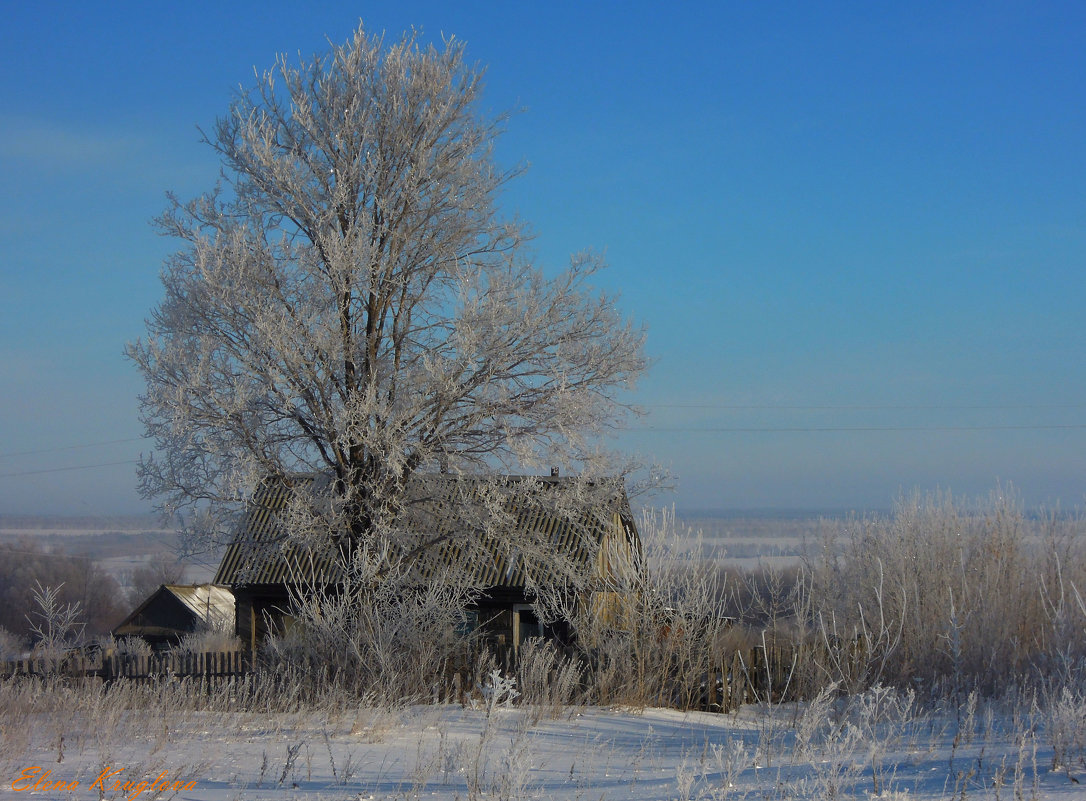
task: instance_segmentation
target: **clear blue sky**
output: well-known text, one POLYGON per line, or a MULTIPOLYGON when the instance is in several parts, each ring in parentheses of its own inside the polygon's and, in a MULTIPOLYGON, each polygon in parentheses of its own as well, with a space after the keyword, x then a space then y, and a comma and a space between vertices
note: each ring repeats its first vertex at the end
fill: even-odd
POLYGON ((632 316, 647 323, 654 366, 635 396, 650 412, 619 444, 674 469, 678 508, 885 508, 900 490, 944 488, 972 496, 1013 481, 1029 504, 1082 505, 1086 493, 1086 6, 1076 3, 575 3, 451 2, 341 3, 37 3, 6 4, 0 49, 0 513, 104 513, 141 511, 132 463, 56 472, 57 468, 130 461, 148 447, 135 417, 140 379, 120 354, 159 297, 158 266, 173 246, 149 227, 169 189, 188 197, 212 186, 219 166, 196 132, 226 111, 232 91, 283 52, 311 54, 346 38, 359 21, 395 36, 410 26, 467 40, 469 56, 489 66, 487 106, 522 109, 501 143, 500 160, 532 167, 507 193, 506 207, 534 224, 540 263, 556 269, 579 248, 604 248, 613 267, 603 279, 632 316))

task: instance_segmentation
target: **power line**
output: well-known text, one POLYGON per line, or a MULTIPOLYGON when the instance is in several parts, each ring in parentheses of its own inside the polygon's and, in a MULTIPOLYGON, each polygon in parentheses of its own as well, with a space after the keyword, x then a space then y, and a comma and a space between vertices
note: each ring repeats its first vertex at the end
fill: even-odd
POLYGON ((745 404, 676 403, 638 403, 634 401, 632 405, 647 408, 676 408, 730 410, 834 411, 858 411, 957 410, 1036 410, 1079 409, 1086 408, 1086 404, 976 404, 884 405, 871 404, 837 405, 745 404))
POLYGON ((0 479, 9 479, 14 478, 19 475, 39 475, 42 473, 61 473, 71 470, 89 470, 100 467, 113 467, 117 465, 136 465, 140 459, 126 459, 123 461, 104 461, 96 465, 76 465, 72 467, 54 468, 47 468, 40 470, 24 470, 19 472, 9 473, 0 473, 0 479))
POLYGON ((786 427, 642 427, 632 427, 625 430, 633 432, 699 433, 776 433, 871 432, 952 432, 975 431, 1018 431, 1051 430, 1079 430, 1086 429, 1086 424, 1069 424, 1067 425, 993 425, 971 426, 849 426, 805 427, 798 426, 786 427))
MULTIPOLYGON (((46 557, 61 556, 65 558, 89 561, 101 565, 108 557, 96 557, 83 554, 73 554, 66 551, 59 554, 46 551, 33 551, 19 550, 7 547, 4 543, 0 543, 0 555, 14 554, 46 557)), ((144 532, 134 532, 134 536, 146 536, 158 544, 163 546, 176 557, 177 547, 156 537, 150 532, 144 532)), ((218 566, 192 556, 183 557, 177 556, 177 560, 183 563, 188 562, 193 562, 214 572, 218 566)), ((61 537, 66 536, 60 533, 61 537)))
POLYGON ((130 437, 121 439, 74 445, 54 447, 50 448, 0 454, 0 459, 22 456, 67 451, 72 450, 98 447, 138 441, 144 438, 140 437, 130 437))
MULTIPOLYGON (((951 426, 929 425, 905 426, 763 426, 757 427, 723 426, 687 427, 681 426, 656 426, 634 427, 624 429, 628 433, 644 432, 649 433, 854 433, 877 432, 969 432, 1004 431, 1086 430, 1086 424, 1056 424, 1052 425, 999 425, 951 426)), ((70 466, 1 473, 0 478, 18 477, 132 464, 138 464, 138 459, 125 460, 87 465, 70 466)))
MULTIPOLYGON (((850 404, 843 405, 791 404, 726 404, 704 403, 634 403, 638 407, 657 409, 690 409, 754 411, 885 411, 980 410, 1036 410, 1081 409, 1086 408, 1086 404, 850 404)), ((815 428, 699 429, 690 429, 700 431, 801 431, 816 430, 820 431, 911 430, 988 430, 1050 428, 1054 426, 1024 426, 1020 427, 978 426, 970 427, 897 428, 893 427, 825 428, 815 428)), ((5 453, 0 454, 1 459, 93 448, 140 441, 145 437, 129 437, 118 439, 5 453)), ((47 470, 0 474, 0 477, 32 474, 36 472, 47 472, 82 469, 109 465, 89 465, 77 467, 54 468, 47 470)), ((673 429, 653 428, 662 431, 685 431, 689 429, 673 429)), ((1067 428, 1082 428, 1074 425, 1067 428)), ((108 464, 123 464, 123 461, 108 464)))

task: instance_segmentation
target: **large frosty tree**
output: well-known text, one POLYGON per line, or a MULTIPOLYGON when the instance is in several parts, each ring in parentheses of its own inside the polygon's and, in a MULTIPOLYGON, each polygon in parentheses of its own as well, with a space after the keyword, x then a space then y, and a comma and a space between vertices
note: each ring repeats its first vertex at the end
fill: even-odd
POLYGON ((140 416, 158 451, 140 464, 141 489, 172 513, 185 513, 212 537, 218 513, 240 509, 260 482, 305 474, 327 476, 324 529, 357 535, 395 530, 407 512, 408 485, 418 474, 442 471, 483 477, 561 465, 587 477, 615 470, 600 459, 597 437, 622 419, 619 393, 644 370, 643 334, 616 312, 613 299, 594 292, 588 282, 600 261, 580 255, 558 276, 548 279, 525 255, 523 226, 499 216, 496 197, 512 173, 496 166, 492 149, 506 119, 486 117, 479 109, 482 71, 464 63, 463 45, 450 39, 442 50, 422 46, 412 34, 389 46, 359 29, 346 44, 296 66, 283 57, 238 98, 204 139, 222 159, 222 181, 213 191, 187 203, 175 200, 158 222, 162 231, 184 243, 162 270, 166 297, 150 315, 147 336, 127 349, 147 381, 140 416))

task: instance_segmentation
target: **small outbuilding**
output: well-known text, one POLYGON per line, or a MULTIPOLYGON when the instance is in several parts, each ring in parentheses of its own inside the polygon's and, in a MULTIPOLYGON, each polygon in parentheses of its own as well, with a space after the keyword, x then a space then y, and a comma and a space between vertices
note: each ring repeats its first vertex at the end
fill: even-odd
POLYGON ((175 646, 189 633, 208 630, 234 631, 235 625, 235 598, 229 587, 213 584, 162 585, 145 600, 111 632, 115 638, 136 636, 145 640, 157 650, 175 646))

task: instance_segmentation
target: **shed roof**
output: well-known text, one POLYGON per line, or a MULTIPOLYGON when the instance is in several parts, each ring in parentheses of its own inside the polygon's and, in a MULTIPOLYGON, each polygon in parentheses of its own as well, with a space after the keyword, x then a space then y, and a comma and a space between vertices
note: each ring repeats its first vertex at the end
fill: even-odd
POLYGON ((231 622, 235 613, 235 600, 232 592, 228 587, 211 584, 190 585, 162 585, 137 606, 113 631, 114 636, 160 636, 192 631, 202 625, 215 628, 231 622), (167 598, 179 604, 191 617, 191 625, 181 628, 175 625, 177 621, 158 620, 152 619, 161 616, 163 607, 155 602, 167 598))
POLYGON ((233 616, 235 607, 233 594, 229 587, 213 584, 181 585, 162 585, 163 589, 173 594, 203 622, 211 624, 221 619, 233 616))
MULTIPOLYGON (((407 490, 412 510, 410 537, 421 542, 436 541, 413 566, 420 580, 428 580, 453 568, 461 579, 477 587, 521 587, 547 580, 548 566, 525 556, 526 551, 547 552, 582 568, 592 566, 608 532, 639 550, 640 544, 625 490, 600 490, 598 502, 573 514, 565 513, 549 502, 557 494, 553 489, 576 479, 532 476, 468 477, 445 474, 424 474, 412 480, 407 490), (485 533, 484 527, 473 525, 467 507, 477 516, 485 513, 485 502, 479 497, 497 484, 504 490, 501 504, 512 530, 499 538, 485 533)), ((280 525, 279 516, 290 504, 295 486, 306 485, 311 489, 316 478, 306 475, 286 481, 267 481, 255 492, 232 544, 228 547, 214 579, 216 585, 336 583, 342 579, 338 549, 311 550, 287 537, 280 525)))

